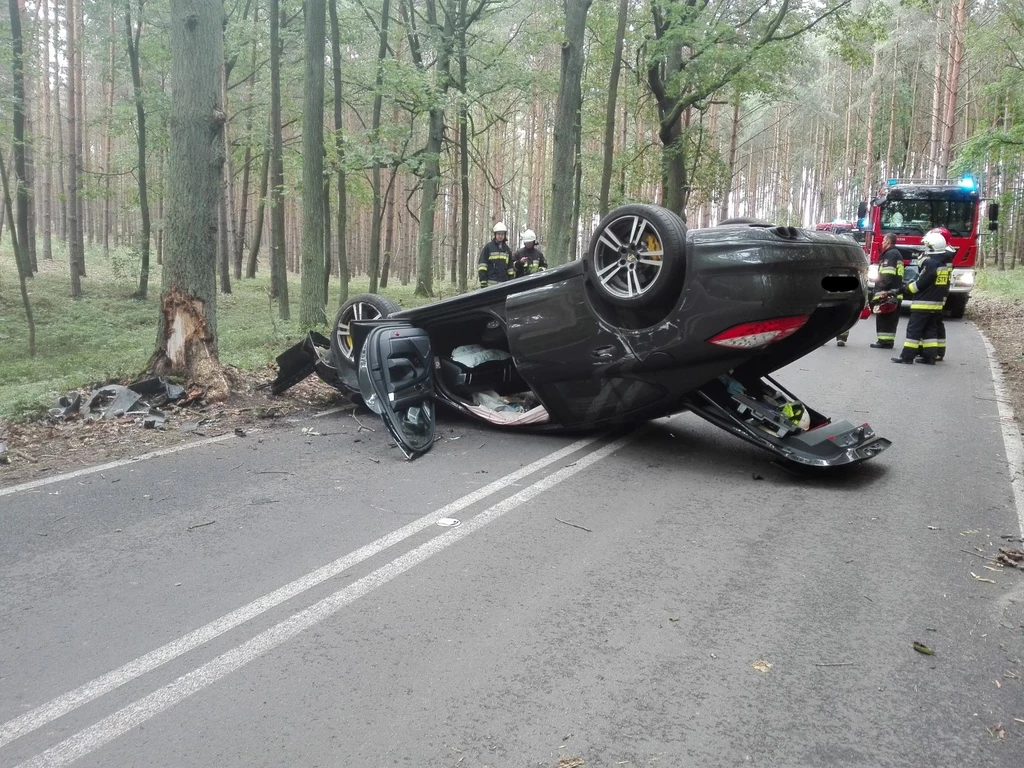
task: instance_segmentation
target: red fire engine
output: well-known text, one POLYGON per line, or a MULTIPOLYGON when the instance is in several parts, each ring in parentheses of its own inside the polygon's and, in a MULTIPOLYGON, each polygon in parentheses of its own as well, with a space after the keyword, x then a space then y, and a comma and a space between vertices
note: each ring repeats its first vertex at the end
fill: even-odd
MULTIPOLYGON (((979 215, 981 199, 975 182, 969 175, 960 179, 938 180, 890 179, 873 201, 861 203, 858 213, 861 228, 865 231, 864 249, 871 265, 868 277, 873 280, 877 275, 882 237, 891 231, 897 235, 896 245, 904 254, 906 264, 913 265, 920 251, 922 237, 933 228, 946 228, 949 232, 948 245, 956 248, 949 295, 945 305, 954 318, 962 318, 974 282, 976 261, 979 242, 979 215)), ((998 204, 988 204, 989 230, 997 229, 998 204)))

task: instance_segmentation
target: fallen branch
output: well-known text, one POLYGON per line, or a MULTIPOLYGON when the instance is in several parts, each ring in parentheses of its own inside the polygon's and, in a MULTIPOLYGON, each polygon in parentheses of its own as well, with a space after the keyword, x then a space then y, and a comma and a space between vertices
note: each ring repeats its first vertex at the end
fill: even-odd
POLYGON ((559 522, 566 525, 583 530, 587 532, 593 532, 592 530, 583 526, 562 520, 556 516, 554 519, 559 522))
POLYGON ((200 523, 188 526, 187 529, 189 531, 214 524, 217 520, 211 520, 209 521, 200 523))
POLYGON ((360 420, 356 417, 354 413, 351 414, 351 416, 356 422, 359 428, 357 431, 366 430, 366 431, 375 432, 375 430, 366 426, 360 422, 360 420))
POLYGON ((814 666, 821 667, 832 667, 853 666, 857 663, 854 662, 838 662, 834 663, 814 663, 814 666))

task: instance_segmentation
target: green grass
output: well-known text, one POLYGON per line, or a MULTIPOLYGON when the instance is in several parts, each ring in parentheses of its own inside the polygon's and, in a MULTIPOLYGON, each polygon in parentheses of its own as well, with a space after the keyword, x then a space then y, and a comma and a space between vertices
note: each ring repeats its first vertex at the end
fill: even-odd
MULTIPOLYGON (((55 253, 54 261, 41 263, 39 272, 27 285, 36 325, 36 357, 29 357, 27 326, 14 261, 8 248, 0 252, 0 419, 23 420, 41 415, 62 393, 115 379, 132 379, 142 373, 155 348, 161 271, 158 265, 149 285, 149 299, 142 301, 131 298, 137 286, 137 264, 125 250, 112 251, 107 259, 100 248, 90 248, 86 255, 88 277, 83 279, 83 297, 77 301, 70 300, 70 280, 65 255, 55 253)), ((292 321, 280 321, 277 304, 269 302, 269 277, 262 276, 252 280, 232 281, 233 293, 217 295, 218 342, 221 362, 247 371, 265 367, 288 346, 302 338, 303 331, 298 324, 300 281, 296 275, 288 280, 292 321)), ((414 285, 402 286, 395 279, 383 293, 405 308, 428 302, 413 296, 414 285)), ((332 281, 328 309, 331 321, 338 305, 338 282, 332 281)), ((368 291, 368 278, 352 280, 349 295, 368 291)), ((447 282, 436 287, 449 296, 453 289, 447 282)))
POLYGON ((997 299, 1004 300, 1017 300, 1024 299, 1024 267, 1011 270, 1000 271, 994 268, 990 267, 976 272, 976 290, 997 299))

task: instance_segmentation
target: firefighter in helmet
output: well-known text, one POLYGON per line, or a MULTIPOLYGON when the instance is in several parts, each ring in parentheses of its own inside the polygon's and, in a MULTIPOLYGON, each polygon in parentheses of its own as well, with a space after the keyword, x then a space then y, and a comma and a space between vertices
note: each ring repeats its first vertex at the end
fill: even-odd
POLYGON ((904 346, 900 356, 892 358, 893 363, 912 364, 919 355, 923 364, 934 365, 937 357, 939 324, 946 297, 948 293, 952 266, 948 263, 947 244, 945 238, 937 232, 929 232, 922 240, 925 250, 919 261, 921 271, 915 280, 903 286, 902 293, 911 300, 911 315, 908 324, 904 346))
POLYGON ((497 222, 492 229, 493 239, 484 245, 480 252, 478 259, 478 275, 481 287, 504 282, 510 279, 514 273, 511 261, 512 253, 506 241, 508 229, 504 222, 497 222))
POLYGON ((519 277, 547 269, 547 264, 543 253, 536 247, 537 237, 533 230, 527 229, 521 234, 522 246, 513 256, 514 276, 519 277))
MULTIPOLYGON (((936 355, 936 361, 943 361, 945 356, 946 348, 946 331, 943 316, 943 312, 939 312, 937 320, 936 339, 937 340, 936 355)), ((957 249, 949 245, 951 234, 947 228, 943 227, 938 227, 929 231, 928 234, 937 233, 945 238, 947 245, 944 254, 944 263, 949 267, 951 276, 953 261, 957 249)))
POLYGON ((869 344, 873 348, 890 349, 894 347, 899 321, 900 295, 904 274, 903 254, 896 248, 897 235, 890 231, 883 238, 881 255, 879 259, 879 272, 875 282, 876 314, 876 342, 869 344))

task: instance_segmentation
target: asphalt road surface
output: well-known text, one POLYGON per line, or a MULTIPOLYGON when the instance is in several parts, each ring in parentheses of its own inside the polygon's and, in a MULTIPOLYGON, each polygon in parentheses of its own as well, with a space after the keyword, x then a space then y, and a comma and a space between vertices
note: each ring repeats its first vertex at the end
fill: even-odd
POLYGON ((970 323, 951 322, 948 361, 933 368, 892 366, 887 352, 869 349, 870 325, 860 323, 846 348, 824 347, 779 374, 780 380, 825 414, 868 422, 895 443, 888 452, 851 472, 812 478, 791 475, 771 463, 771 457, 688 414, 612 435, 540 436, 510 434, 442 416, 439 441, 429 455, 405 462, 374 417, 331 414, 297 420, 292 429, 204 443, 176 453, 21 489, 0 489, 0 766, 541 766, 1021 766, 1024 750, 1024 571, 997 570, 985 557, 1020 545, 1021 510, 1011 482, 1021 443, 1004 445, 1005 410, 1001 414, 984 342, 970 323))

